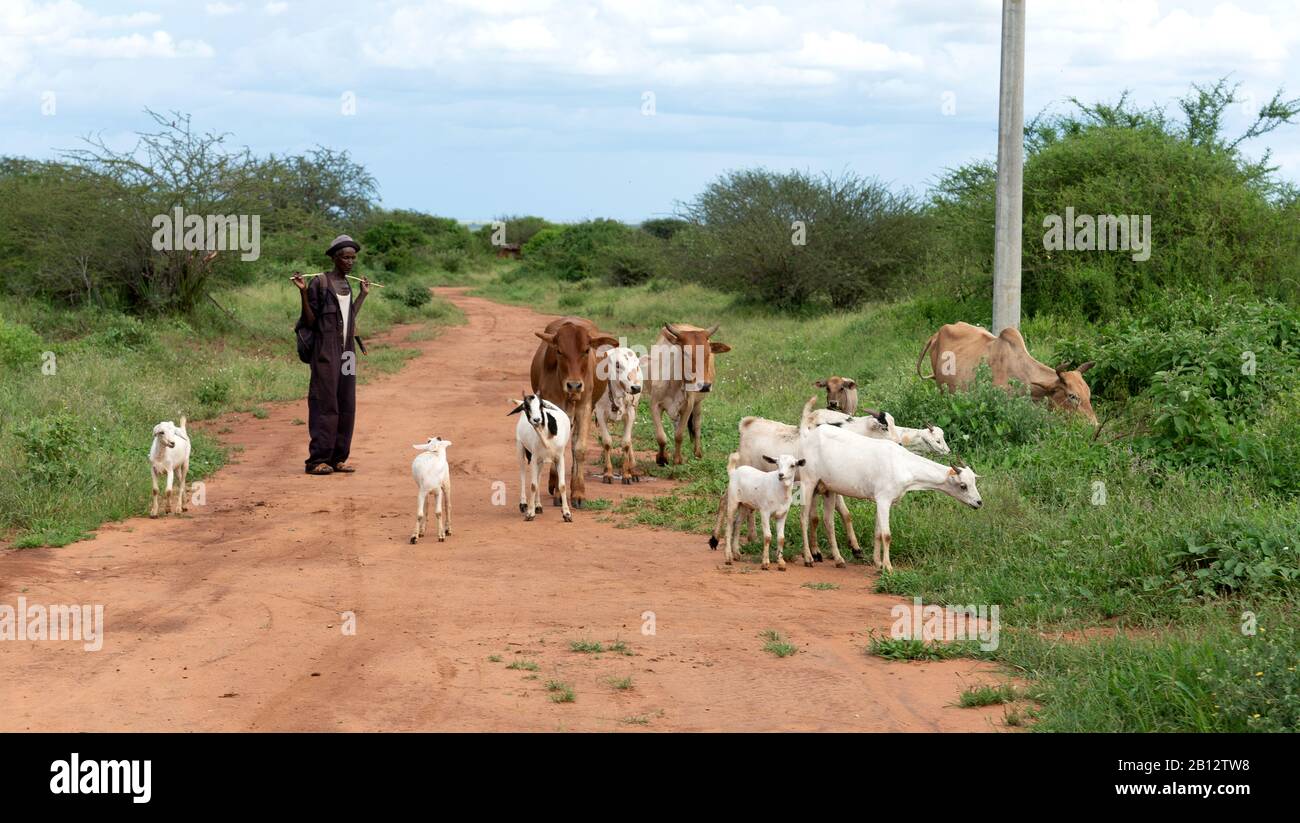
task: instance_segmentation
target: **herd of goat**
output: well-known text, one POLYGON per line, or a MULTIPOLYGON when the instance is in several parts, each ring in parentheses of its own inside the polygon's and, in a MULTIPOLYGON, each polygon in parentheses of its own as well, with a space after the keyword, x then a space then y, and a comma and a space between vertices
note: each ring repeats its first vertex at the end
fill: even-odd
MULTIPOLYGON (((813 384, 826 393, 826 408, 815 409, 817 395, 809 398, 796 425, 752 416, 739 420, 739 447, 727 458, 728 484, 719 504, 709 546, 723 545, 726 565, 738 552, 741 527, 748 517, 749 538, 755 539, 760 519, 763 537, 762 569, 768 569, 774 519, 777 569, 784 570, 785 521, 792 505, 801 503, 802 556, 807 567, 823 558, 816 550, 819 500, 830 552, 837 567, 846 565, 837 544, 833 515, 839 513, 855 559, 862 556, 845 498, 872 499, 876 510, 872 560, 879 567, 890 570, 890 509, 910 490, 938 490, 976 509, 982 505, 974 471, 959 460, 951 466, 926 458, 921 453, 950 454, 943 429, 929 424, 916 428, 899 426, 888 412, 870 409, 859 415, 857 385, 851 378, 832 376, 813 384)), ((690 434, 696 457, 701 457, 702 404, 714 385, 714 355, 730 351, 730 346, 710 339, 719 329, 666 323, 648 354, 642 354, 583 318, 567 317, 552 321, 542 333, 531 366, 531 388, 512 401, 520 482, 520 511, 529 522, 541 513, 541 473, 549 466, 547 490, 567 523, 583 504, 586 429, 594 418, 603 450, 603 483, 614 482, 612 424, 621 422, 621 483, 640 481, 631 443, 640 400, 647 397, 658 444, 657 463, 669 464, 663 415, 674 421, 675 447, 672 462, 680 465, 683 436, 690 434)), ((996 337, 979 327, 961 323, 946 325, 928 341, 917 366, 930 353, 935 384, 954 391, 969 383, 979 362, 989 362, 995 383, 1005 387, 1014 379, 1027 386, 1032 396, 1095 421, 1083 373, 1092 363, 1071 370, 1050 368, 1030 357, 1018 332, 1009 328, 996 337)), ((439 541, 451 534, 451 485, 447 454, 451 441, 433 437, 418 445, 411 471, 418 488, 416 525, 410 543, 425 535, 430 497, 439 541)), ((165 478, 166 511, 184 511, 190 445, 184 416, 178 426, 167 420, 155 427, 150 456, 153 479, 152 517, 158 515, 159 480, 165 478)))

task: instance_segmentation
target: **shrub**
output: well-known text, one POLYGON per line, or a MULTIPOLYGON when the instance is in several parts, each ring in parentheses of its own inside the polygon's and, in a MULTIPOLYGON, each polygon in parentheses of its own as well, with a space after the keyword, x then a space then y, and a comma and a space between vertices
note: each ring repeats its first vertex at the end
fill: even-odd
POLYGON ((1175 589, 1188 597, 1213 597, 1226 594, 1294 594, 1300 591, 1300 519, 1274 519, 1265 524, 1235 516, 1208 524, 1187 535, 1173 538, 1170 579, 1175 589))
POLYGON ((1227 653, 1226 665, 1220 668, 1206 668, 1199 676, 1200 682, 1210 689, 1222 731, 1300 732, 1300 676, 1297 672, 1297 662, 1300 658, 1300 634, 1293 625, 1281 622, 1273 627, 1259 626, 1255 635, 1236 638, 1227 653))
POLYGON ((427 286, 420 283, 411 283, 401 290, 395 290, 391 295, 392 299, 397 300, 409 308, 418 308, 431 302, 432 296, 427 286))
POLYGON ((18 323, 7 322, 0 318, 0 366, 14 369, 27 368, 36 369, 40 364, 40 356, 45 346, 37 333, 25 325, 18 323))
POLYGON ((901 393, 884 401, 882 407, 900 421, 916 421, 913 425, 935 424, 945 429, 949 445, 956 451, 995 448, 1037 442, 1052 423, 1052 412, 1042 403, 1032 401, 1027 395, 1013 393, 993 385, 988 364, 981 364, 972 383, 966 391, 955 393, 937 390, 931 380, 909 380, 901 393))
POLYGON ((41 485, 51 485, 82 476, 85 456, 90 452, 85 423, 66 411, 25 423, 15 431, 26 457, 26 472, 31 479, 41 485))

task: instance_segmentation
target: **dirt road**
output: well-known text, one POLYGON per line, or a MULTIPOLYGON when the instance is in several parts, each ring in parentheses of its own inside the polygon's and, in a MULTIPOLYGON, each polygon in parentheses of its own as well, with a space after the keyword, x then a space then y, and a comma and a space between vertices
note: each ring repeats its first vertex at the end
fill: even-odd
MULTIPOLYGON (((760 572, 750 558, 738 568, 726 568, 701 536, 643 528, 616 528, 607 513, 579 509, 569 525, 550 506, 536 522, 525 523, 517 510, 518 482, 508 401, 524 384, 542 314, 441 290, 466 312, 469 324, 418 344, 423 353, 396 375, 360 386, 353 475, 303 475, 305 401, 275 406, 266 420, 241 414, 220 420, 243 453, 206 483, 206 504, 181 517, 139 518, 103 527, 95 539, 56 549, 8 551, 0 555, 0 604, 104 604, 106 629, 102 650, 87 652, 75 641, 0 641, 0 729, 15 730, 988 730, 1002 728, 1002 709, 960 709, 954 705, 964 687, 996 679, 976 662, 892 663, 864 655, 868 629, 888 629, 895 598, 871 593, 872 573, 860 566, 760 572), (450 539, 408 545, 414 519, 413 444, 435 434, 453 441, 454 520, 450 539), (762 631, 776 629, 799 649, 782 659, 763 650, 762 631), (574 652, 574 640, 624 643, 631 654, 574 652), (574 702, 553 702, 548 681, 569 684, 574 702), (837 582, 838 590, 814 591, 802 583, 837 582), (504 506, 492 497, 497 480, 505 482, 504 506), (345 611, 355 614, 355 634, 346 634, 345 611), (506 667, 517 660, 536 663, 536 670, 506 667)), ((671 492, 667 481, 625 486, 588 485, 593 498, 671 492)), ((147 469, 141 456, 141 513, 148 499, 147 469)))

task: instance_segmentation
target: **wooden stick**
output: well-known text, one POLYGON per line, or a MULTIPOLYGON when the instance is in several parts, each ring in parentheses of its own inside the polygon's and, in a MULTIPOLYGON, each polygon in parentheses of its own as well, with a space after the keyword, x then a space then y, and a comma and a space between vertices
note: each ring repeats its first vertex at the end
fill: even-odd
MULTIPOLYGON (((369 281, 368 286, 383 288, 384 285, 373 281, 369 281)), ((309 277, 320 276, 325 273, 313 273, 309 274, 302 274, 303 278, 309 277)), ((348 278, 359 281, 363 279, 352 275, 343 275, 348 278)), ((293 280, 292 276, 288 279, 293 280)))

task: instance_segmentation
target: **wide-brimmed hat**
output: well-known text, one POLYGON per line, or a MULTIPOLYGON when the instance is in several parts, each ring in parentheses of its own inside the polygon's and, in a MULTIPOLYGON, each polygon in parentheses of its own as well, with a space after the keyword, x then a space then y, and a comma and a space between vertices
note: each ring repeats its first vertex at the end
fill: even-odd
POLYGON ((347 235, 339 235, 334 240, 326 252, 327 256, 332 257, 340 250, 346 247, 350 247, 359 252, 361 248, 358 242, 347 235))

